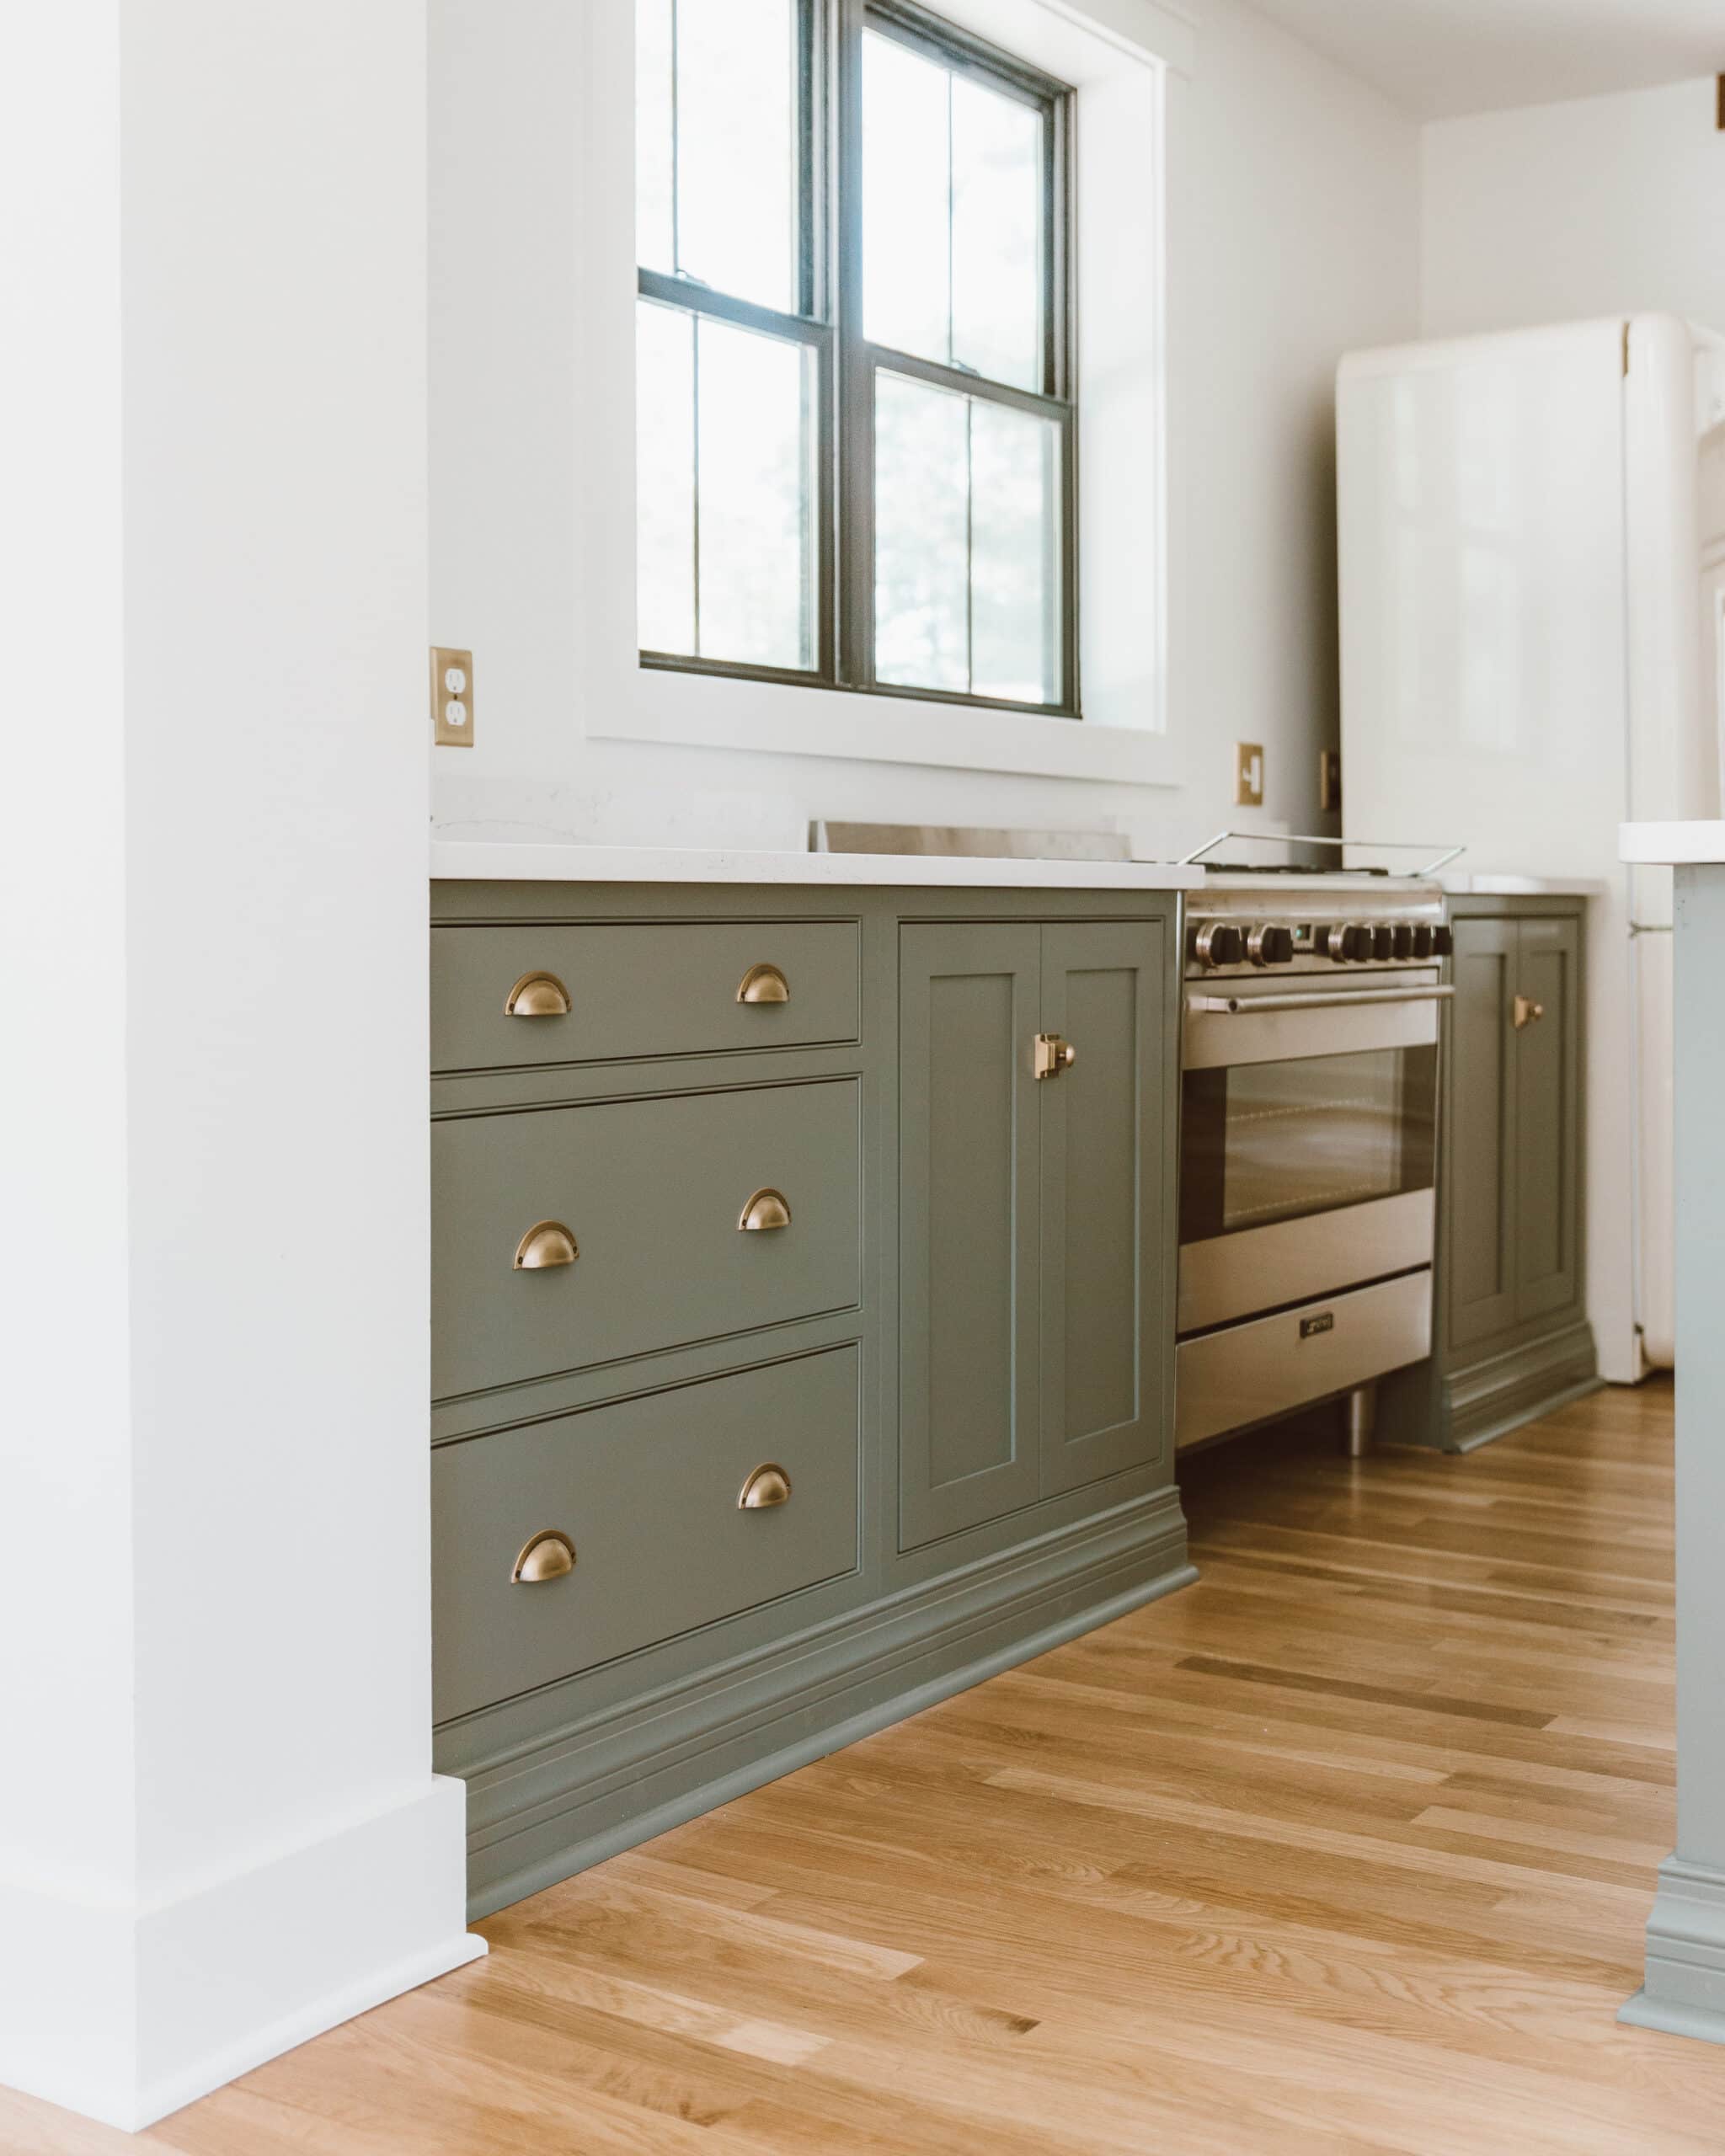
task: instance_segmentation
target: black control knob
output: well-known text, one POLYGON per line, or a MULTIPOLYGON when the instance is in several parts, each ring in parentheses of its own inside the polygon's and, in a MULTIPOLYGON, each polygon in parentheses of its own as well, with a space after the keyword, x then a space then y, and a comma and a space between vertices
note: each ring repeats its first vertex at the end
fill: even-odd
POLYGON ((1241 928, 1230 924, 1210 923, 1199 928, 1192 937, 1193 955, 1198 963, 1208 969, 1238 965, 1246 958, 1246 938, 1241 928))
POLYGON ((1312 931, 1313 948, 1317 954, 1338 963, 1343 962, 1346 955, 1344 948, 1345 930, 1339 924, 1317 924, 1312 931))
POLYGON ((1252 963, 1262 967, 1291 963, 1294 957, 1294 942, 1291 930, 1284 926, 1263 925, 1254 928, 1247 938, 1247 955, 1252 963))
POLYGON ((1434 929, 1429 926, 1422 924, 1415 926, 1413 931, 1413 956, 1418 960, 1429 960, 1434 953, 1434 929))
POLYGON ((1394 955, 1394 929, 1390 924, 1382 924, 1374 927, 1371 932, 1372 939, 1371 955, 1376 961, 1388 961, 1394 955))
POLYGON ((1345 961, 1358 963, 1369 959, 1371 954, 1371 936, 1370 929, 1362 925, 1349 924, 1343 926, 1340 932, 1341 942, 1340 956, 1345 961))
POLYGON ((1433 930, 1433 954, 1439 958, 1450 956, 1453 950, 1453 937, 1451 930, 1448 926, 1439 926, 1433 930))
POLYGON ((1404 923, 1395 926, 1393 956, 1397 960, 1407 960, 1414 956, 1415 931, 1412 925, 1404 923))

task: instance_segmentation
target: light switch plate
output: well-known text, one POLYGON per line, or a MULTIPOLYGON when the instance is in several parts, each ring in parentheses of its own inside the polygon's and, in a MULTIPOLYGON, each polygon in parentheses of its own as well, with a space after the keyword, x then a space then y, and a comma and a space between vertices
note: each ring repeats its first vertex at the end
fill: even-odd
POLYGON ((471 650, 434 646, 430 653, 430 700, 436 745, 472 746, 474 732, 473 659, 471 650))
POLYGON ((1242 743, 1236 744, 1236 805, 1258 807, 1263 803, 1263 751, 1262 744, 1242 743))

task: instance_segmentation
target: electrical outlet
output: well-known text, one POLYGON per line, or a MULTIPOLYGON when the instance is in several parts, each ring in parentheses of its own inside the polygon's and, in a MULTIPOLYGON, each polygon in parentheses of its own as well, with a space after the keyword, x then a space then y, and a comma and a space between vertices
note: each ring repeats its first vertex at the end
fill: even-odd
POLYGON ((1236 743, 1236 806, 1262 807, 1263 798, 1263 750, 1261 744, 1236 743))
POLYGON ((1335 812, 1340 810, 1342 798, 1341 753, 1338 748, 1327 748, 1320 751, 1320 808, 1326 812, 1335 812))
POLYGON ((434 646, 430 653, 430 695, 435 739, 437 745, 472 746, 474 732, 473 661, 472 651, 434 646))

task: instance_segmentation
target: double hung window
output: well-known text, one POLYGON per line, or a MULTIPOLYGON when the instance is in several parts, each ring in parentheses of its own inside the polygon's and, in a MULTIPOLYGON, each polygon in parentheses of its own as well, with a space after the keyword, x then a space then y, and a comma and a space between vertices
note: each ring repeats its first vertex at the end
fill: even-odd
POLYGON ((903 0, 637 0, 638 606, 642 664, 1076 716, 1076 483, 1068 231, 1069 89, 903 0))

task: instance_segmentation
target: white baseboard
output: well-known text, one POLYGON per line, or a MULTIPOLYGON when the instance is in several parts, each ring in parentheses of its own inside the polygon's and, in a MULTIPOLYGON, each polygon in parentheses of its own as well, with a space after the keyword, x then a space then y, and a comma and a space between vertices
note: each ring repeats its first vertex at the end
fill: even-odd
POLYGON ((147 1908, 45 1890, 27 1881, 0 1878, 0 2083, 133 2132, 334 2025, 483 1954, 486 1942, 465 1930, 465 1789, 458 1780, 433 1776, 414 1795, 298 1847, 263 1854, 254 1864, 147 1908))

